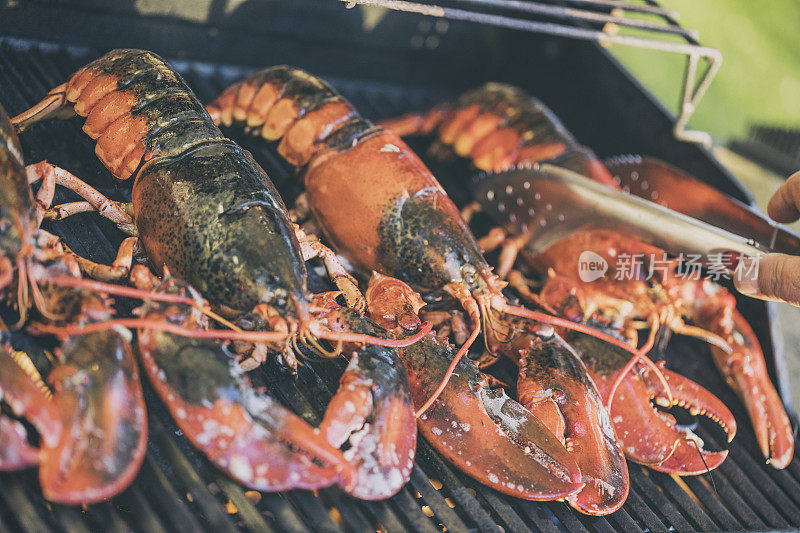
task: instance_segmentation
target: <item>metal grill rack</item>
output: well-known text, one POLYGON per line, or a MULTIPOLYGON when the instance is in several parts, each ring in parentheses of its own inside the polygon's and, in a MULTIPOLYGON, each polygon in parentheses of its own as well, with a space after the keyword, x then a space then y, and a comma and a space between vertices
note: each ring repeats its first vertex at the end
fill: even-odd
POLYGON ((555 0, 551 2, 523 0, 454 0, 417 2, 404 0, 339 0, 350 7, 358 5, 372 6, 446 19, 472 22, 480 24, 582 40, 594 41, 607 46, 615 44, 686 55, 686 67, 676 121, 672 130, 677 139, 710 146, 712 137, 706 132, 687 129, 688 122, 720 68, 723 57, 719 50, 699 45, 697 31, 684 28, 677 24, 677 12, 660 7, 654 0, 645 0, 642 4, 620 0, 555 0), (629 14, 648 15, 658 18, 658 23, 632 18, 629 14), (638 31, 632 35, 620 34, 620 28, 638 31), (671 37, 682 38, 677 41, 671 37))
MULTIPOLYGON (((560 502, 534 503, 507 497, 481 485, 446 464, 422 438, 410 483, 396 496, 384 502, 359 502, 334 489, 266 494, 249 493, 219 472, 188 444, 153 392, 146 391, 151 433, 145 465, 130 489, 108 503, 81 508, 53 505, 42 499, 34 471, 0 475, 0 531, 203 531, 445 531, 589 531, 752 530, 800 528, 800 461, 796 460, 784 472, 765 467, 742 406, 714 369, 704 345, 688 339, 673 339, 667 356, 674 368, 696 378, 728 404, 741 425, 727 461, 711 475, 677 479, 630 464, 632 491, 623 509, 605 518, 582 517, 560 502)), ((11 114, 27 108, 79 67, 106 50, 0 39, 0 83, 2 101, 11 114)), ((90 140, 80 130, 79 120, 39 124, 23 136, 23 148, 30 163, 46 158, 79 174, 115 199, 127 198, 124 186, 117 185, 95 158, 90 140)), ((344 367, 338 362, 302 367, 296 381, 271 363, 254 372, 254 378, 312 423, 317 423, 344 367)), ((366 116, 388 116, 426 107, 454 94, 436 90, 364 81, 345 76, 330 79, 366 116)), ((87 213, 52 226, 76 251, 98 261, 110 262, 121 236, 114 227, 87 213)), ((244 76, 251 69, 210 63, 173 61, 202 100, 207 101, 231 82, 244 76)), ((290 203, 298 188, 293 173, 268 149, 245 139, 236 139, 252 151, 290 203)), ((743 308, 772 356, 763 304, 755 301, 743 308)), ((717 429, 702 421, 697 430, 712 450, 724 447, 717 429)), ((70 199, 62 191, 61 201, 70 199)))

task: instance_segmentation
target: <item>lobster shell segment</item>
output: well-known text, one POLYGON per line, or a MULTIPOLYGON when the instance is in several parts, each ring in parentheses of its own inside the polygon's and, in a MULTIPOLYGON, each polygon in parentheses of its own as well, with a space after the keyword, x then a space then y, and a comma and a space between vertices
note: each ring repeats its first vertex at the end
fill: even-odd
POLYGON ((43 446, 39 474, 45 499, 71 505, 94 503, 110 498, 122 491, 132 482, 144 459, 147 436, 146 412, 137 366, 130 344, 130 333, 125 330, 109 330, 71 337, 63 348, 61 363, 51 373, 49 377, 63 425, 58 442, 53 446, 43 446))

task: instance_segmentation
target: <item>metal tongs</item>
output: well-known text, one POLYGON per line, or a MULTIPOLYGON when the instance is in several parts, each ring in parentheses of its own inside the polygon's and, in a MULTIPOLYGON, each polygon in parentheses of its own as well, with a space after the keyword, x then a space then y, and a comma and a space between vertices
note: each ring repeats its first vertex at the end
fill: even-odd
MULTIPOLYGON (((743 204, 682 172, 678 182, 656 184, 642 181, 633 186, 641 177, 634 179, 631 168, 622 168, 624 176, 617 176, 628 193, 615 190, 569 170, 548 163, 494 174, 478 183, 475 192, 485 210, 499 222, 530 232, 531 238, 526 245, 531 252, 539 252, 576 231, 590 229, 611 229, 623 232, 675 255, 692 254, 707 266, 731 266, 734 262, 724 262, 723 257, 740 256, 754 256, 773 251, 800 254, 800 237, 743 204), (668 203, 672 209, 634 195, 638 193, 668 203)), ((618 174, 620 166, 611 165, 612 173, 618 174)))

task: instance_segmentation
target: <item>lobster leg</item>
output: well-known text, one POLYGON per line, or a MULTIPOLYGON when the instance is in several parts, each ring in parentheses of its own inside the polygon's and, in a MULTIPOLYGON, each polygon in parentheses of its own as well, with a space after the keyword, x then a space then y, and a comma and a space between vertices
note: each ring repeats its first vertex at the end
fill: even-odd
POLYGON ((508 233, 502 228, 498 227, 494 227, 484 236, 478 240, 478 244, 484 252, 490 252, 501 246, 508 236, 508 233))
MULTIPOLYGON (((477 480, 501 492, 529 500, 548 500, 567 497, 583 488, 578 465, 559 441, 540 420, 502 391, 493 390, 471 360, 462 358, 441 394, 418 420, 419 430, 436 450, 455 466, 477 480)), ((417 343, 399 350, 407 370, 413 400, 417 408, 424 404, 439 385, 456 351, 449 343, 430 334, 417 343)), ((400 281, 374 273, 367 294, 370 316, 380 324, 403 335, 403 324, 413 320, 421 304, 418 295, 400 281)))
MULTIPOLYGON (((108 199, 95 189, 65 170, 43 161, 26 167, 28 182, 32 184, 42 180, 42 184, 36 196, 37 206, 37 221, 41 222, 42 218, 58 220, 77 212, 96 211, 116 224, 123 231, 132 235, 136 235, 135 225, 132 217, 121 204, 108 199), (85 198, 87 202, 78 202, 50 209, 57 184, 63 186, 85 198)), ((121 244, 114 262, 109 266, 93 262, 74 253, 61 242, 61 247, 76 260, 82 272, 91 278, 103 281, 117 281, 126 277, 131 270, 133 250, 138 241, 138 237, 129 237, 121 244)))
POLYGON ((64 169, 43 161, 38 163, 26 166, 29 185, 41 181, 40 193, 47 190, 47 196, 37 197, 39 216, 54 220, 59 220, 77 212, 91 211, 95 210, 102 216, 112 221, 123 231, 131 235, 136 235, 136 229, 133 218, 121 203, 109 199, 85 182, 64 169), (85 203, 66 204, 51 209, 55 185, 63 186, 74 192, 84 199, 85 203))
POLYGON ((302 256, 304 261, 317 257, 322 259, 331 279, 342 293, 348 305, 363 313, 366 308, 366 302, 358 287, 356 280, 348 273, 337 257, 335 253, 312 236, 307 235, 300 227, 294 224, 294 229, 300 243, 302 256))
POLYGON ((513 237, 508 235, 507 231, 499 227, 494 227, 485 236, 478 240, 478 244, 484 252, 488 252, 500 247, 501 249, 495 274, 500 278, 505 278, 512 269, 518 255, 532 235, 525 233, 513 237))
POLYGON ((577 461, 585 487, 578 493, 567 498, 571 505, 585 514, 604 515, 613 512, 625 502, 629 488, 628 473, 624 455, 615 435, 614 428, 597 389, 589 376, 588 371, 574 350, 548 326, 537 332, 524 332, 503 348, 503 353, 517 361, 520 369, 517 390, 520 403, 546 424, 556 436, 565 439, 567 449, 577 461))
POLYGON ((138 237, 127 237, 121 244, 117 252, 115 259, 110 266, 94 262, 78 255, 65 246, 67 253, 73 256, 80 268, 81 272, 91 278, 102 281, 117 281, 125 279, 130 273, 133 261, 133 252, 135 247, 138 243, 138 237))

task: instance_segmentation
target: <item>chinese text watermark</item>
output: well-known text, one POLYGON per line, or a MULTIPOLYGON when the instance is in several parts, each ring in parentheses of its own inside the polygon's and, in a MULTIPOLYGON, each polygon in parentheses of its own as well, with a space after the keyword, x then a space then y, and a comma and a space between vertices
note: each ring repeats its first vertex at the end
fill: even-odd
POLYGON ((722 252, 708 254, 705 258, 700 254, 682 253, 675 257, 670 257, 665 253, 620 253, 616 255, 616 261, 612 268, 604 257, 590 250, 585 250, 580 255, 578 261, 578 273, 581 280, 588 283, 603 278, 619 281, 664 279, 668 276, 688 280, 708 279, 717 282, 729 280, 734 277, 738 280, 748 279, 753 280, 758 279, 759 255, 747 261, 738 261, 735 255, 722 252))

